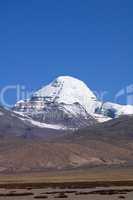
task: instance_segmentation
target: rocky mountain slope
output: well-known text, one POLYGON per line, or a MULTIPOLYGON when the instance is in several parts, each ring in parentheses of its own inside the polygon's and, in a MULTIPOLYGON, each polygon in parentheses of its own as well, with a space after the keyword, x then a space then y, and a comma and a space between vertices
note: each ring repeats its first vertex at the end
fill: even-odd
POLYGON ((47 138, 51 137, 62 134, 66 131, 65 130, 59 126, 47 124, 43 123, 43 124, 33 120, 31 118, 22 116, 23 115, 17 114, 15 113, 2 107, 0 107, 0 136, 1 140, 3 138, 5 139, 17 137, 20 138, 31 138, 40 137, 47 138))
POLYGON ((0 173, 11 172, 9 173, 18 172, 29 172, 33 171, 56 170, 75 169, 80 168, 97 166, 101 166, 105 165, 110 167, 116 165, 120 166, 129 165, 133 165, 132 153, 133 151, 133 116, 125 116, 106 122, 91 126, 87 128, 76 131, 69 131, 71 132, 56 129, 42 128, 34 125, 30 122, 30 118, 26 118, 20 119, 20 115, 17 115, 9 111, 2 108, 0 110, 0 173))

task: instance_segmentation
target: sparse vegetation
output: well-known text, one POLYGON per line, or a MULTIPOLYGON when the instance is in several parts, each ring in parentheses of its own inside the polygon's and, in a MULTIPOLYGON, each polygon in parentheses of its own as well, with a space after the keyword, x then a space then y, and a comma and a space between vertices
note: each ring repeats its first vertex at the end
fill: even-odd
POLYGON ((61 192, 61 194, 60 192, 58 196, 55 196, 55 198, 68 198, 68 196, 63 192, 61 192))
POLYGON ((42 195, 44 196, 41 195, 39 196, 34 196, 34 199, 47 199, 49 197, 47 196, 46 196, 42 195))

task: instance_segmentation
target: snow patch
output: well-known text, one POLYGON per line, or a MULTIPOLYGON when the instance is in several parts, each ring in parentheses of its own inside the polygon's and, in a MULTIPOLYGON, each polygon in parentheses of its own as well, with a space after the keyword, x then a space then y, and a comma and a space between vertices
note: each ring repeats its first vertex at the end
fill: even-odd
POLYGON ((0 116, 3 116, 4 114, 4 113, 0 111, 0 116))
POLYGON ((43 123, 30 119, 22 118, 20 117, 18 118, 33 125, 37 127, 43 128, 54 129, 56 130, 67 129, 66 127, 59 125, 53 124, 49 124, 43 123))
POLYGON ((93 114, 93 117, 100 123, 101 123, 111 120, 112 118, 104 116, 100 114, 93 114))
POLYGON ((102 112, 103 114, 110 110, 111 112, 111 110, 114 111, 115 117, 118 117, 122 115, 133 115, 133 106, 131 105, 121 105, 109 102, 107 102, 103 104, 102 108, 102 112))

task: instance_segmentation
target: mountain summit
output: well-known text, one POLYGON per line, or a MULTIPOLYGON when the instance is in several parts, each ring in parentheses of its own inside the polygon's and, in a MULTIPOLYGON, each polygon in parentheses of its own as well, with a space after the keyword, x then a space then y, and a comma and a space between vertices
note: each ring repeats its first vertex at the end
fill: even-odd
POLYGON ((23 114, 35 120, 43 123, 55 125, 55 124, 65 128, 79 128, 84 127, 95 124, 95 123, 100 122, 106 121, 110 119, 119 117, 120 115, 124 115, 133 114, 133 106, 124 106, 108 102, 106 103, 100 102, 95 95, 87 86, 84 82, 75 78, 68 76, 60 76, 50 83, 50 84, 43 87, 37 91, 33 93, 30 99, 23 101, 17 102, 13 109, 13 110, 23 114))
POLYGON ((84 107, 86 111, 90 112, 89 113, 94 112, 93 108, 94 102, 98 101, 97 100, 96 96, 93 93, 87 86, 85 83, 75 78, 68 76, 61 76, 57 78, 53 81, 53 82, 34 93, 32 99, 36 99, 36 98, 41 100, 42 99, 46 102, 48 103, 61 104, 71 105, 75 103, 78 103, 84 107))
POLYGON ((1 139, 0 152, 0 172, 30 172, 48 170, 83 169, 98 166, 110 166, 132 166, 133 164, 132 156, 133 148, 133 116, 123 116, 119 117, 120 115, 133 114, 133 106, 123 106, 109 102, 103 103, 97 100, 96 96, 93 93, 83 82, 75 78, 63 76, 55 79, 53 82, 37 91, 33 94, 29 100, 18 102, 14 108, 15 113, 0 107, 0 135, 1 139), (112 118, 118 118, 102 123, 98 123, 112 118))
POLYGON ((35 120, 46 123, 58 124, 63 125, 68 128, 82 127, 90 125, 96 123, 96 119, 91 115, 94 111, 98 103, 96 96, 93 93, 86 85, 86 84, 79 80, 75 78, 68 76, 60 76, 48 85, 43 87, 34 93, 30 99, 30 100, 23 101, 17 102, 17 103, 14 108, 15 111, 21 112, 31 117, 35 120))

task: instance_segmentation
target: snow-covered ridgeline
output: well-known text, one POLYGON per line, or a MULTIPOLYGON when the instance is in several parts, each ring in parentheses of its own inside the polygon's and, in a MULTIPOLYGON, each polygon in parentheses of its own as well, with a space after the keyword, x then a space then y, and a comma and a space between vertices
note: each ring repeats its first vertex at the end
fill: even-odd
POLYGON ((121 115, 133 114, 133 106, 128 106, 120 105, 108 102, 104 104, 98 100, 92 91, 88 88, 86 84, 79 80, 75 78, 68 76, 62 76, 57 78, 52 82, 48 85, 43 87, 39 90, 34 93, 31 98, 25 101, 20 101, 15 104, 14 110, 23 113, 23 114, 31 117, 35 120, 48 124, 54 124, 52 125, 59 124, 65 126, 84 126, 91 125, 97 121, 102 122, 115 118, 121 115))

